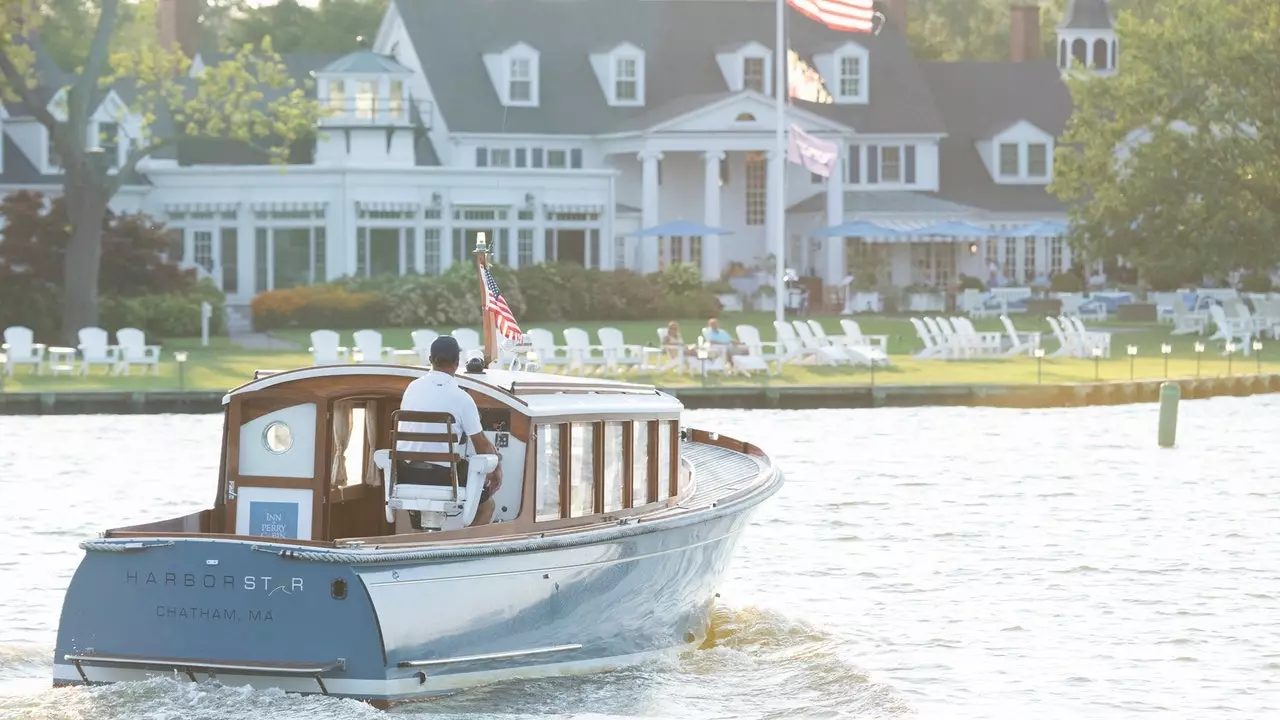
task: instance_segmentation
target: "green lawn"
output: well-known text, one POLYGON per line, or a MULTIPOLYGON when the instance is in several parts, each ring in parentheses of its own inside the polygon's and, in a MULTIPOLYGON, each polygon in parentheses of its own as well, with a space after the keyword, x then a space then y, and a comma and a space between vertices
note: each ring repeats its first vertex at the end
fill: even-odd
MULTIPOLYGON (((286 369, 310 365, 308 331, 292 330, 273 333, 279 338, 296 344, 298 350, 246 351, 225 338, 211 339, 209 348, 201 347, 197 338, 162 340, 164 359, 159 376, 144 375, 136 368, 132 377, 113 377, 96 367, 89 376, 37 376, 22 367, 0 387, 6 391, 101 390, 196 389, 225 390, 250 380, 255 369, 286 369), (172 352, 180 350, 190 353, 181 381, 172 352)), ((1135 379, 1165 377, 1164 362, 1159 353, 1162 342, 1174 346, 1167 369, 1170 377, 1195 377, 1197 370, 1194 336, 1170 337, 1170 325, 1086 322, 1088 327, 1112 332, 1112 358, 1096 363, 1090 359, 1045 359, 1041 367, 1043 383, 1090 382, 1097 376, 1103 380, 1129 380, 1131 366, 1125 347, 1131 343, 1139 349, 1132 366, 1135 379)), ((894 367, 875 371, 877 385, 978 384, 1024 384, 1037 382, 1037 360, 1025 356, 1006 360, 961 361, 915 360, 909 355, 922 347, 906 317, 860 316, 856 319, 865 335, 888 335, 894 367)), ((871 380, 867 369, 789 366, 781 376, 764 379, 737 378, 720 381, 726 384, 817 385, 866 384, 871 380)), ((644 321, 611 323, 526 323, 525 328, 542 327, 559 336, 564 327, 577 326, 592 333, 604 324, 619 328, 630 343, 657 346, 656 328, 666 323, 644 321)), ((772 313, 724 314, 720 324, 732 332, 737 324, 755 324, 764 340, 773 340, 772 313)), ((1200 363, 1200 374, 1207 377, 1228 375, 1228 362, 1219 343, 1208 343, 1200 363)), ((700 384, 700 378, 668 374, 655 377, 632 374, 627 377, 668 387, 700 384)), ((1015 323, 1020 331, 1041 330, 1047 338, 1045 346, 1050 352, 1057 347, 1046 322, 1015 317, 1015 323)), ((382 328, 385 344, 398 347, 411 347, 410 328, 382 328)), ((1255 358, 1235 355, 1230 369, 1233 374, 1255 373, 1259 367, 1255 358)), ((678 320, 687 342, 697 337, 706 319, 690 318, 678 320)), ((1280 342, 1274 352, 1263 350, 1261 369, 1265 372, 1280 372, 1280 342)), ((818 318, 829 333, 841 333, 838 317, 818 318)), ((1001 330, 998 318, 974 321, 979 330, 1001 330)), ((344 344, 351 344, 350 331, 343 331, 344 344)), ((454 328, 432 328, 443 333, 454 328)))

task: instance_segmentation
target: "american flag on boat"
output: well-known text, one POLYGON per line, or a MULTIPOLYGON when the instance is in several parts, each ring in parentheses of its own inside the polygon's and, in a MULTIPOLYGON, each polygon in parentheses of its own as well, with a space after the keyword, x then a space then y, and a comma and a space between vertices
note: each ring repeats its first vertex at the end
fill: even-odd
POLYGON ((501 335, 518 342, 523 340, 523 334, 516 321, 507 303, 500 292, 496 282, 486 265, 482 270, 487 291, 484 305, 486 312, 492 313, 495 326, 501 335))
POLYGON ((831 29, 852 32, 874 32, 874 0, 786 0, 789 5, 808 17, 825 25, 831 29))

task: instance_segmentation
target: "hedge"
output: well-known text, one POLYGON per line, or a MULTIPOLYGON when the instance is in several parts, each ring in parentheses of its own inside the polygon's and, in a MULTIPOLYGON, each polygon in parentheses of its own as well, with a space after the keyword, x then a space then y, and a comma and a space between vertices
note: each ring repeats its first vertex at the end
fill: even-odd
MULTIPOLYGON (((263 331, 282 327, 345 329, 368 327, 425 327, 474 326, 481 322, 481 292, 474 265, 458 263, 441 276, 396 276, 361 278, 345 278, 325 284, 265 292, 254 297, 251 305, 255 330, 263 331)), ((539 264, 515 270, 495 265, 492 270, 503 296, 522 326, 540 322, 587 321, 664 320, 676 317, 707 317, 722 309, 711 286, 705 285, 696 266, 679 264, 646 276, 628 270, 596 271, 572 264, 539 264)))

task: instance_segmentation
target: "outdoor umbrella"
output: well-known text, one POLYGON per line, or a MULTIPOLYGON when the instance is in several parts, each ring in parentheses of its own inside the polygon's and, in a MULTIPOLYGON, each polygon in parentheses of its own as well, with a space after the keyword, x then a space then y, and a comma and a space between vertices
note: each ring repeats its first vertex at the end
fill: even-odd
POLYGON ((899 231, 864 221, 853 221, 813 231, 810 235, 816 237, 844 236, 849 237, 897 237, 906 234, 899 231))
POLYGON ((685 220, 675 220, 640 230, 630 235, 634 237, 683 237, 717 235, 725 235, 732 234, 731 230, 709 226, 704 224, 685 220))

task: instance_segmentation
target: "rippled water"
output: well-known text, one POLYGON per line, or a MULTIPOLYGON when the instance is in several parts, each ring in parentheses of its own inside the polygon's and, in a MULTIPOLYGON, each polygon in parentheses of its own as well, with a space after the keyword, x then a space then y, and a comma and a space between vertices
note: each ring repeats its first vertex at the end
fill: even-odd
MULTIPOLYGON (((607 675, 502 684, 399 708, 393 712, 438 717, 882 718, 1006 718, 1275 717, 1280 703, 1280 397, 1253 397, 1184 402, 1177 450, 1155 448, 1155 405, 1032 411, 950 408, 783 412, 690 412, 688 422, 759 443, 782 462, 789 482, 760 512, 741 542, 717 612, 718 646, 680 659, 607 675)), ((381 713, 359 703, 164 680, 89 689, 50 689, 51 655, 63 590, 81 555, 75 542, 107 527, 187 513, 211 502, 220 433, 218 416, 0 417, 0 520, 10 539, 0 558, 0 718, 377 718, 381 713)))

